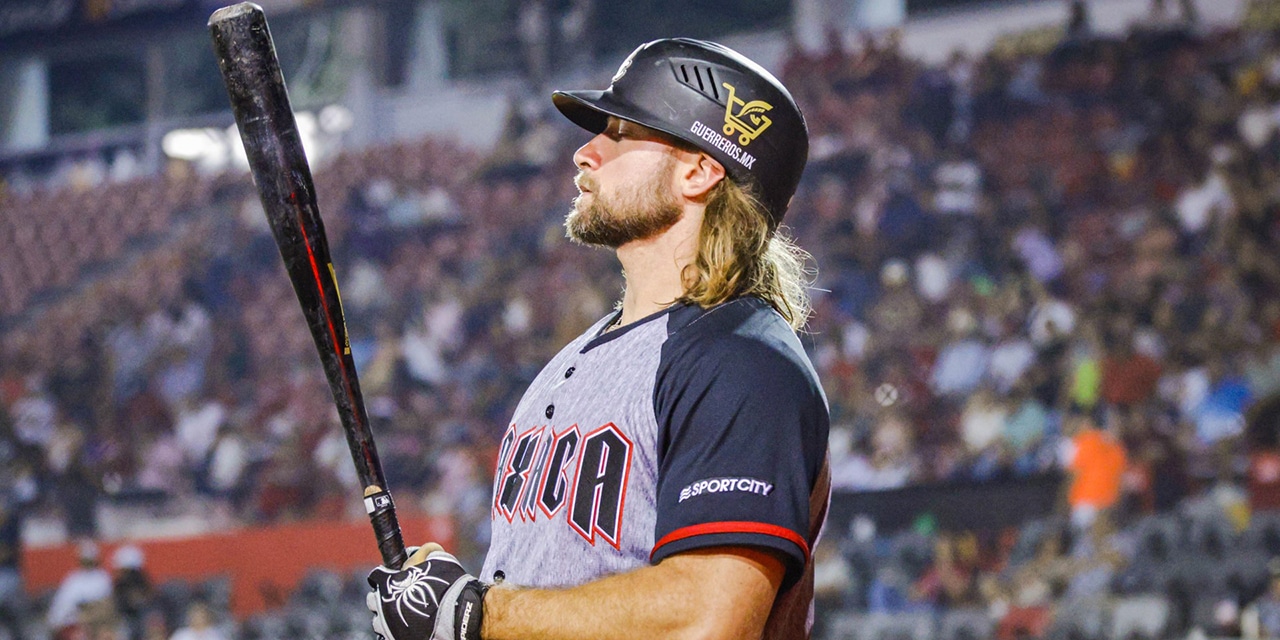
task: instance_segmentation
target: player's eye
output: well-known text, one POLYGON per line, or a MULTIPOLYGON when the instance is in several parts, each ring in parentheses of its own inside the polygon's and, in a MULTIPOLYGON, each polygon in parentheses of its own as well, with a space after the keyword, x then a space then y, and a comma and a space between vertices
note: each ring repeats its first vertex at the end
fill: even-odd
POLYGON ((610 117, 606 127, 602 134, 615 141, 621 140, 625 135, 623 132, 623 121, 614 117, 610 117))

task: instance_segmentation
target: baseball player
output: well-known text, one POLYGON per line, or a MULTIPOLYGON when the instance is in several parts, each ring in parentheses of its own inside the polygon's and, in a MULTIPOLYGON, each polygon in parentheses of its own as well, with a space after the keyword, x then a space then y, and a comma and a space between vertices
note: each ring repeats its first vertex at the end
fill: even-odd
POLYGON ((478 579, 435 544, 418 548, 402 570, 377 568, 369 576, 376 632, 392 640, 719 638, 807 639, 812 618, 812 548, 828 507, 828 409, 816 375, 795 333, 808 316, 800 251, 777 232, 808 156, 807 126, 788 91, 762 67, 722 45, 689 39, 664 39, 642 45, 625 60, 605 91, 556 91, 552 102, 567 118, 596 135, 574 154, 580 193, 566 221, 569 236, 579 242, 616 249, 627 283, 620 308, 566 346, 538 375, 519 404, 501 443, 494 481, 491 545, 478 579))

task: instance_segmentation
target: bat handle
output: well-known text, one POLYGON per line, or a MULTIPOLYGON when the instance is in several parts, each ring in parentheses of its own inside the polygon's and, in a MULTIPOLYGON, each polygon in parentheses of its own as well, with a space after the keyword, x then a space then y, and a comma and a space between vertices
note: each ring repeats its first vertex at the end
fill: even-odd
POLYGON ((389 569, 399 570, 407 559, 407 554, 391 497, 389 493, 376 485, 366 487, 364 502, 374 530, 383 565, 389 569))

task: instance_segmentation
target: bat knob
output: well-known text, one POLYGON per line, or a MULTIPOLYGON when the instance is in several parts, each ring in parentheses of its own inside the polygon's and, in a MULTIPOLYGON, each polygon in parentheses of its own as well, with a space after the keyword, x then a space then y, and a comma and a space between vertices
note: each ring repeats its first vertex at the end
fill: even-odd
POLYGON ((242 2, 237 4, 221 8, 215 11, 210 17, 208 22, 208 26, 234 19, 242 15, 254 13, 260 14, 264 13, 262 7, 252 2, 242 2))

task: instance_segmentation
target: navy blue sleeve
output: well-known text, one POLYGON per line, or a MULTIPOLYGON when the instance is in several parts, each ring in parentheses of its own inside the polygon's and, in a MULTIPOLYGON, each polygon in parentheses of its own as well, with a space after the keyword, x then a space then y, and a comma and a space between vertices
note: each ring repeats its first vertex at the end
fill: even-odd
POLYGON ((826 454, 828 423, 827 405, 813 368, 794 333, 780 316, 758 299, 742 299, 697 315, 684 326, 677 325, 664 347, 655 387, 655 407, 661 431, 655 543, 651 563, 686 550, 717 546, 753 546, 774 550, 787 560, 788 577, 801 571, 809 555, 810 499, 826 454))

